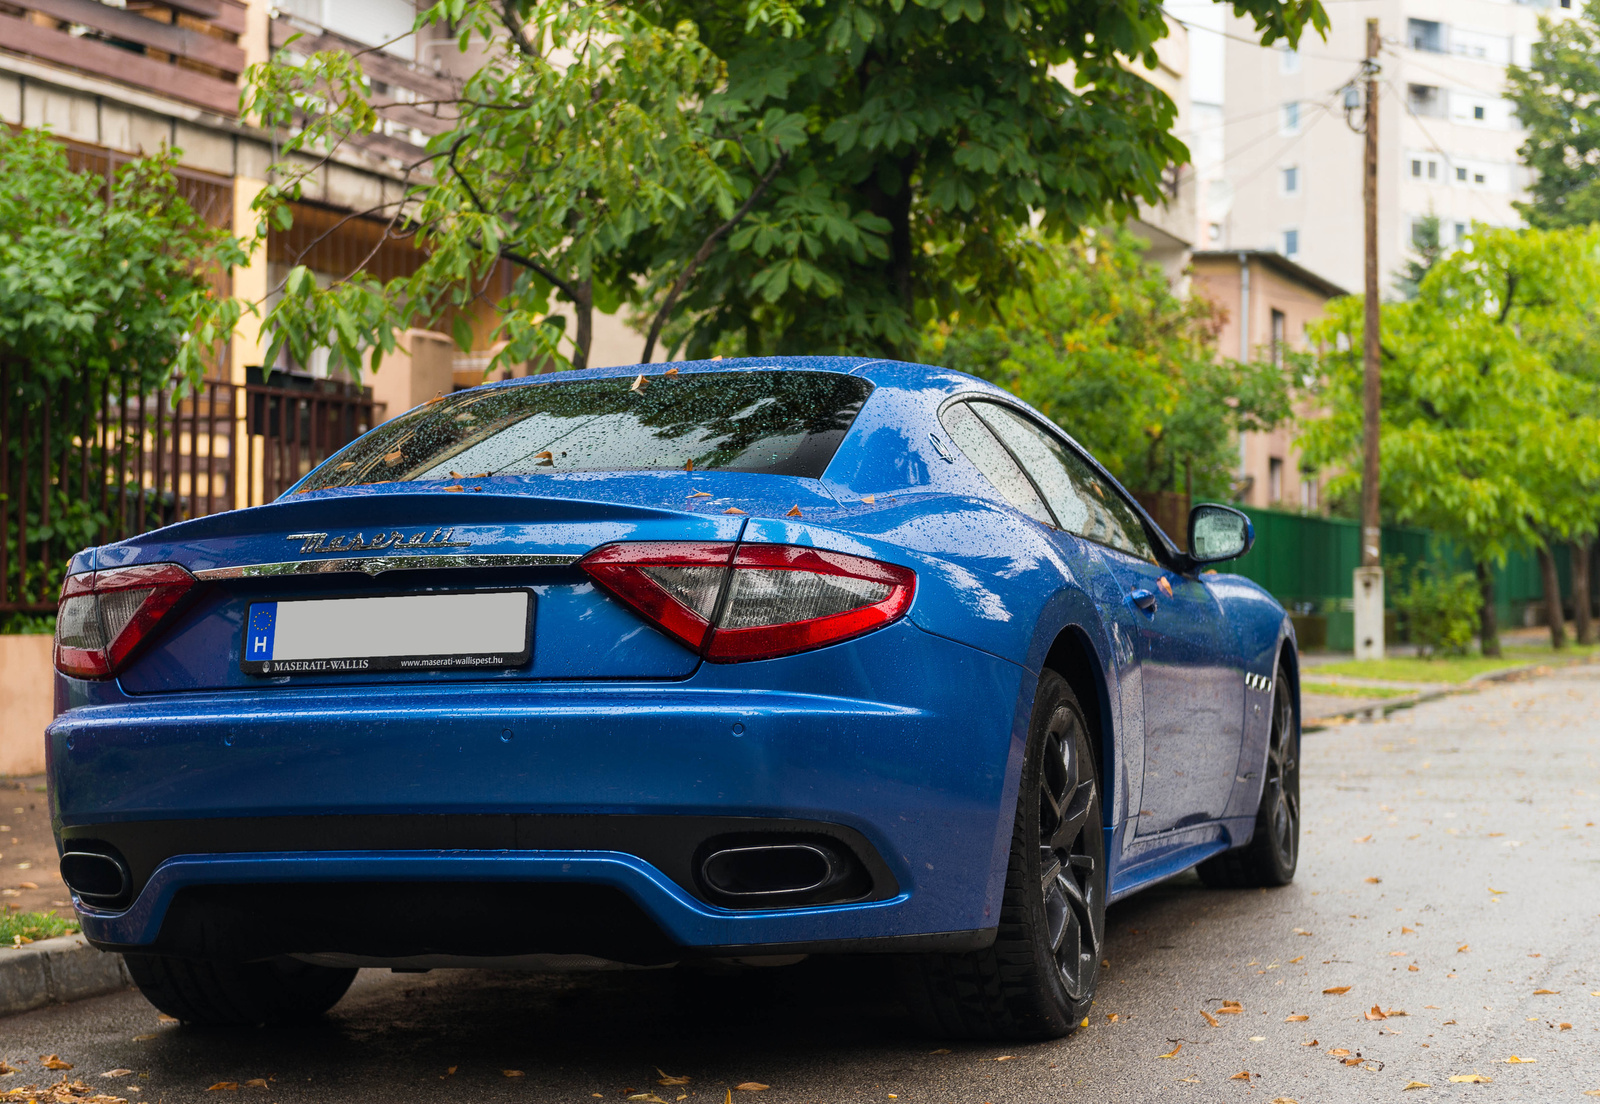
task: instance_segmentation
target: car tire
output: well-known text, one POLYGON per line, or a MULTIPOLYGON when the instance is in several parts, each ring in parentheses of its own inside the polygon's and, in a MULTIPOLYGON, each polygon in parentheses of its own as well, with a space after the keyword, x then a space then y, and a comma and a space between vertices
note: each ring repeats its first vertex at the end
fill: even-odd
POLYGON ((1215 888, 1243 888, 1285 886, 1292 881, 1296 871, 1301 817, 1299 777, 1300 733, 1285 671, 1280 665, 1274 680, 1271 729, 1261 797, 1251 840, 1246 846, 1222 853, 1200 864, 1197 871, 1204 883, 1215 888))
POLYGON ((343 997, 356 976, 357 970, 311 965, 287 957, 248 963, 217 962, 132 953, 124 955, 131 976, 145 997, 162 1012, 190 1024, 212 1026, 270 1024, 310 1019, 327 1011, 343 997))
POLYGON ((1040 679, 1031 718, 997 935, 993 946, 977 952, 908 956, 901 964, 902 993, 918 1025, 933 1036, 960 1038, 1038 1040, 1062 1037, 1085 1023, 1100 971, 1105 932, 1106 866, 1100 783, 1087 723, 1068 682, 1051 670, 1040 679))

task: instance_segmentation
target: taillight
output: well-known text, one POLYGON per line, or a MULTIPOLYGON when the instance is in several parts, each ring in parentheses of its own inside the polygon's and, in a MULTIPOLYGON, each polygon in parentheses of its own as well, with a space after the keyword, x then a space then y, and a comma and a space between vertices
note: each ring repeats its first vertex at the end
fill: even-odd
POLYGON ((906 568, 848 554, 790 545, 669 542, 645 542, 608 545, 589 554, 579 564, 598 584, 664 630, 712 661, 725 662, 770 658, 825 646, 867 633, 895 621, 909 609, 915 590, 915 573, 906 568))
POLYGON ((65 578, 58 607, 54 665, 62 673, 80 678, 103 678, 114 674, 155 627, 195 586, 196 579, 177 564, 149 564, 81 573, 65 578))

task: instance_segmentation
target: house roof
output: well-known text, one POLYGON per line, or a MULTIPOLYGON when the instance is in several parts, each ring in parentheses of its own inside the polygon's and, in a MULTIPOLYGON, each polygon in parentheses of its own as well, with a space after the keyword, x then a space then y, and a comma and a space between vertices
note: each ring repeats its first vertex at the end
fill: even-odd
POLYGON ((1350 291, 1296 263, 1274 250, 1197 250, 1192 254, 1194 261, 1211 260, 1237 263, 1242 258, 1254 263, 1264 264, 1290 279, 1332 298, 1350 295, 1350 291))

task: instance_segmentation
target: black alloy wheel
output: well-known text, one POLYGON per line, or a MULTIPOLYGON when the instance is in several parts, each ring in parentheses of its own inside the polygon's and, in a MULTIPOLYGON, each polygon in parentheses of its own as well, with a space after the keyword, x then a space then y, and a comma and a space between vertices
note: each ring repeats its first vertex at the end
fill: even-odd
POLYGON ((1289 681, 1282 665, 1274 677, 1271 723, 1262 790, 1253 837, 1248 845, 1219 855, 1199 865, 1198 872, 1206 884, 1219 888, 1280 886, 1290 884, 1296 872, 1301 819, 1300 778, 1300 732, 1289 681))
POLYGON ((924 1031, 946 1037, 1033 1040, 1061 1037, 1085 1023, 1098 980, 1105 936, 1106 867, 1100 779, 1086 720, 1066 679, 1048 669, 1040 679, 1030 724, 998 928, 994 945, 980 952, 910 956, 902 964, 903 993, 908 1006, 924 1031))
POLYGON ((1104 835, 1093 814, 1100 805, 1084 722, 1076 709, 1063 702, 1052 716, 1046 732, 1038 802, 1042 903, 1047 924, 1048 940, 1066 995, 1074 1002, 1087 1001, 1095 989, 1104 939, 1104 835))

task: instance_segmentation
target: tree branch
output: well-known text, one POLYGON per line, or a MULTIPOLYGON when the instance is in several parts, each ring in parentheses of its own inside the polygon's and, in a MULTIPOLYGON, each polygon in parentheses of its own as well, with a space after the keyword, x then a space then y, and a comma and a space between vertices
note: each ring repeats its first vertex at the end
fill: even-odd
MULTIPOLYGON (((550 283, 575 303, 579 302, 580 296, 574 285, 558 276, 543 264, 503 247, 497 254, 534 272, 550 283)), ((456 163, 456 153, 468 135, 462 135, 448 151, 447 158, 454 176, 461 184, 476 209, 482 214, 490 213, 456 163)))
POLYGON ((655 346, 666 320, 684 289, 696 271, 710 256, 717 242, 746 216, 787 163, 789 155, 786 151, 777 158, 767 172, 758 182, 744 202, 729 219, 708 235, 679 278, 675 281, 653 319, 643 351, 641 363, 650 363, 655 346))

